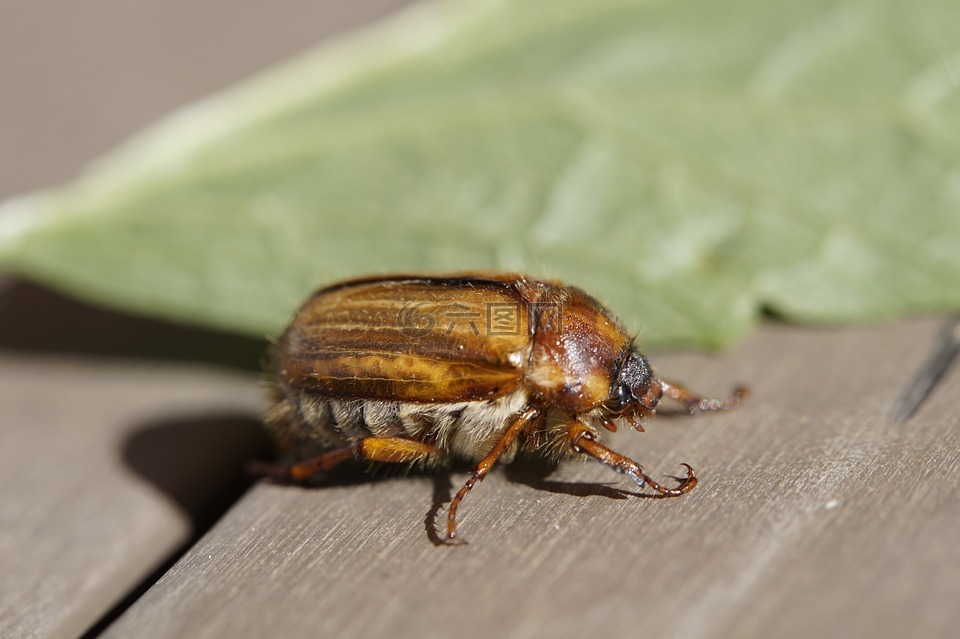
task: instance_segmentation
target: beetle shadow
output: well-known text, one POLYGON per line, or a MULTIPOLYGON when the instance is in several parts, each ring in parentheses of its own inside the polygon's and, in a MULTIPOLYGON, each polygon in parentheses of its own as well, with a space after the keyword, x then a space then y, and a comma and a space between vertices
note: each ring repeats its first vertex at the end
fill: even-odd
POLYGON ((606 483, 561 481, 548 479, 558 468, 558 464, 549 460, 531 457, 506 466, 505 472, 509 481, 547 492, 578 497, 602 497, 619 500, 627 499, 631 497, 646 498, 655 498, 659 495, 652 495, 641 492, 619 488, 606 483))
POLYGON ((443 546, 449 543, 437 530, 437 520, 447 504, 451 501, 453 493, 452 476, 454 472, 470 471, 471 467, 459 461, 448 467, 429 470, 396 464, 360 462, 356 460, 348 460, 325 472, 319 473, 308 479, 300 481, 284 478, 285 468, 314 455, 308 452, 294 450, 267 462, 253 460, 247 464, 248 475, 278 485, 296 487, 307 490, 339 487, 379 482, 398 477, 429 478, 432 486, 431 505, 423 520, 425 531, 430 542, 435 546, 443 546))
MULTIPOLYGON (((619 500, 632 498, 649 499, 664 499, 663 495, 642 492, 615 487, 607 483, 561 481, 548 479, 559 467, 559 463, 533 456, 525 456, 503 467, 503 471, 508 481, 551 493, 567 495, 583 498, 590 497, 601 497, 619 500)), ((449 541, 438 531, 437 520, 448 506, 454 493, 452 478, 454 472, 473 471, 472 467, 460 461, 451 468, 431 472, 433 492, 431 506, 424 518, 425 531, 431 543, 435 546, 451 545, 449 541)), ((671 477, 679 482, 682 477, 671 477)), ((421 471, 416 471, 422 475, 427 473, 421 471)))
MULTIPOLYGON (((564 482, 545 479, 556 470, 556 465, 544 460, 532 458, 506 465, 503 470, 508 481, 553 493, 582 497, 599 496, 614 499, 626 499, 631 496, 642 497, 651 496, 619 489, 607 485, 587 482, 564 482)), ((444 469, 430 473, 432 485, 432 503, 424 518, 424 528, 430 542, 435 546, 454 545, 441 534, 437 526, 438 520, 448 507, 454 493, 452 478, 454 472, 471 471, 471 467, 465 464, 459 464, 451 469, 444 469)))
POLYGON ((272 455, 272 444, 260 418, 254 415, 238 412, 175 416, 154 421, 134 427, 120 445, 121 458, 128 468, 170 500, 189 518, 195 535, 202 533, 220 518, 252 484, 254 479, 244 472, 245 463, 252 458, 272 455))
POLYGON ((429 541, 436 547, 450 544, 437 530, 437 519, 444 510, 446 505, 452 500, 453 493, 452 472, 446 469, 433 473, 432 480, 432 487, 433 491, 431 506, 424 518, 424 526, 429 541))
MULTIPOLYGON (((694 416, 689 411, 681 407, 673 406, 666 407, 658 406, 656 413, 656 419, 667 419, 671 420, 694 416)), ((645 428, 647 424, 643 424, 645 428)))

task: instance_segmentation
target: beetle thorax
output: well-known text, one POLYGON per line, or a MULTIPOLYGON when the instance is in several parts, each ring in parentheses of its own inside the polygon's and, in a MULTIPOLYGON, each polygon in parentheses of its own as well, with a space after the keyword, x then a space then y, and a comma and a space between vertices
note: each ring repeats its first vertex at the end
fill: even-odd
POLYGON ((576 288, 566 287, 548 290, 536 306, 535 330, 527 382, 534 393, 558 408, 572 414, 588 412, 608 400, 614 378, 629 346, 630 339, 620 323, 595 300, 576 288))

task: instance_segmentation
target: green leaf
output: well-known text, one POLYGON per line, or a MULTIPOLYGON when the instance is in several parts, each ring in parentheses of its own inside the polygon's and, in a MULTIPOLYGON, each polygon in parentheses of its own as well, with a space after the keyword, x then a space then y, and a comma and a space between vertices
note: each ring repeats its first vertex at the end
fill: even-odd
POLYGON ((81 180, 58 191, 10 202, 0 209, 0 261, 6 268, 85 297, 130 310, 257 335, 276 334, 311 288, 340 278, 374 272, 507 268, 568 280, 609 303, 647 344, 725 345, 742 336, 766 308, 797 322, 873 321, 912 312, 960 309, 960 3, 950 0, 779 1, 457 0, 426 4, 225 94, 175 114, 95 165, 81 180))

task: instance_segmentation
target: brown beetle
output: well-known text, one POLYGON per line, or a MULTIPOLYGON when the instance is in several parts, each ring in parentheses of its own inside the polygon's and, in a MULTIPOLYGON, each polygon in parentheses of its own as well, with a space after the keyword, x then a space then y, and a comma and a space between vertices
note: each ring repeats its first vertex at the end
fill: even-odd
POLYGON ((476 463, 476 470, 449 505, 447 540, 457 541, 456 516, 458 505, 475 484, 483 479, 498 460, 510 461, 520 448, 558 459, 579 455, 591 457, 664 496, 678 496, 692 490, 698 481, 692 468, 685 464, 687 475, 677 488, 665 488, 648 477, 639 464, 601 444, 601 427, 614 431, 622 418, 642 431, 639 420, 653 414, 664 393, 690 411, 732 409, 746 392, 740 388, 726 399, 705 399, 677 384, 658 379, 622 324, 598 302, 577 288, 516 274, 480 273, 444 276, 397 275, 352 280, 321 289, 303 305, 280 340, 275 357, 274 406, 267 419, 282 444, 319 447, 321 454, 272 473, 299 482, 350 459, 440 466, 455 457, 476 463))

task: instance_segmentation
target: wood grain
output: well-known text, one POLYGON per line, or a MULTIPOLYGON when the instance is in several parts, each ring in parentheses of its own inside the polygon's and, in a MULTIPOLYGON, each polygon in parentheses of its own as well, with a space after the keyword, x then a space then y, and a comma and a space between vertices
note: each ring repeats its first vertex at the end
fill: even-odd
POLYGON ((437 547, 430 542, 437 508, 467 476, 407 477, 310 489, 262 484, 251 491, 105 634, 109 637, 336 636, 457 637, 606 636, 709 637, 949 637, 960 620, 954 597, 960 586, 960 499, 960 436, 956 398, 960 393, 960 370, 954 370, 910 422, 898 425, 889 419, 894 399, 924 357, 939 324, 933 320, 867 329, 822 332, 768 325, 736 352, 720 358, 690 355, 655 358, 660 372, 711 393, 722 393, 739 381, 753 387, 749 401, 735 413, 699 417, 658 417, 645 434, 622 433, 615 445, 644 463, 655 476, 679 472, 683 460, 699 469, 702 485, 687 497, 669 500, 645 499, 630 494, 631 486, 598 465, 573 464, 547 476, 527 467, 495 472, 464 501, 460 529, 471 543, 464 547, 437 547))
POLYGON ((0 464, 0 637, 77 637, 87 629, 192 537, 194 524, 222 497, 224 488, 236 483, 244 457, 257 450, 256 416, 260 406, 255 380, 248 376, 228 375, 185 365, 107 363, 4 354, 0 358, 0 402, 4 415, 0 464))

